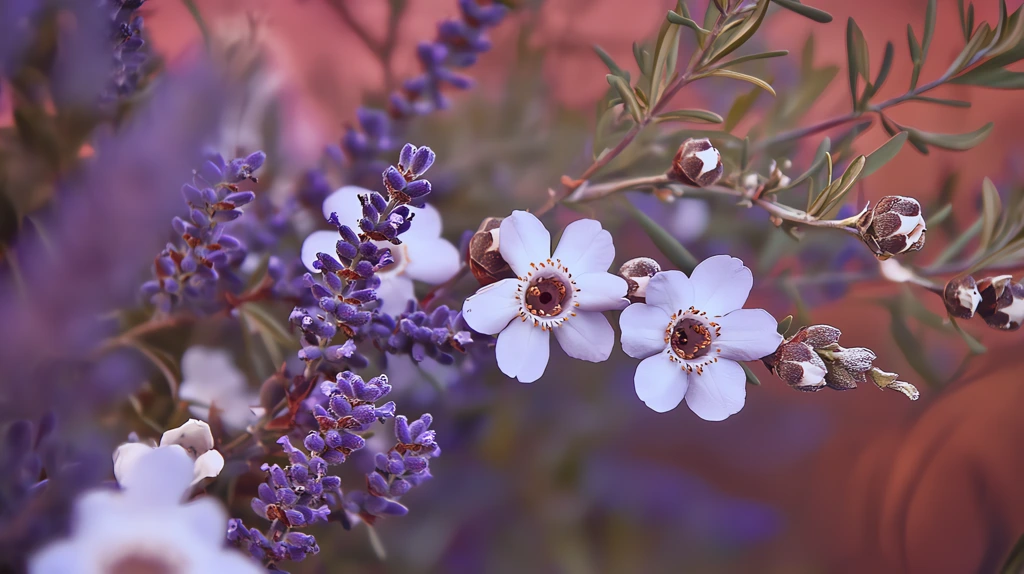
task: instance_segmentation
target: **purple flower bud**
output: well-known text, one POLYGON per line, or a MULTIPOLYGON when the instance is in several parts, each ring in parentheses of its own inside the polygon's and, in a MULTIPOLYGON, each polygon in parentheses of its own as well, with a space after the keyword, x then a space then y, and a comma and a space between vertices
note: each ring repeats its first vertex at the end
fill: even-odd
POLYGON ((415 177, 419 177, 427 171, 431 167, 435 160, 436 156, 432 149, 426 146, 423 146, 416 149, 411 166, 411 172, 415 177))
POLYGON ((350 260, 355 258, 358 252, 356 246, 343 240, 339 240, 336 245, 336 250, 339 257, 350 260))
POLYGON ((341 447, 343 443, 341 434, 336 430, 329 430, 324 436, 324 442, 328 448, 333 449, 337 449, 341 447))
POLYGON ((182 188, 182 193, 186 201, 193 207, 202 207, 206 204, 202 193, 199 189, 186 183, 182 188))
POLYGON ((276 495, 281 504, 288 506, 293 506, 298 500, 298 495, 290 488, 277 489, 276 495))
POLYGON ((407 183, 404 176, 401 174, 395 166, 389 166, 383 174, 384 183, 388 190, 397 190, 401 191, 405 188, 407 183))
POLYGON ((419 473, 427 469, 428 465, 427 459, 415 456, 407 456, 404 460, 406 471, 410 473, 419 473))
POLYGON ((374 422, 377 418, 374 407, 371 405, 360 405, 353 408, 351 415, 358 423, 365 425, 374 422))
POLYGON ((342 433, 341 437, 342 443, 342 447, 350 451, 353 451, 361 449, 365 446, 365 439, 358 435, 351 433, 342 433))
POLYGON ((338 228, 343 240, 353 245, 359 245, 360 243, 358 236, 353 229, 346 225, 342 225, 338 228))
POLYGON ((210 220, 208 216, 205 212, 198 209, 192 209, 190 213, 190 217, 195 225, 201 228, 209 226, 210 220))
POLYGON ((376 496, 380 496, 382 497, 387 495, 389 488, 387 482, 381 474, 375 472, 367 475, 367 485, 370 492, 376 496))
POLYGON ((395 429, 396 437, 400 443, 407 444, 412 444, 413 440, 410 429, 407 417, 403 415, 395 417, 395 429))
POLYGON ((323 458, 327 464, 332 465, 336 465, 345 463, 346 457, 343 452, 336 450, 328 450, 323 453, 323 458))
POLYGON ((371 276, 374 272, 374 265, 366 260, 360 260, 356 265, 354 269, 355 273, 364 278, 371 276))
POLYGON ((360 244, 359 245, 359 253, 364 257, 371 258, 378 254, 378 247, 370 242, 365 242, 360 244))
POLYGON ((324 450, 325 446, 324 438, 317 433, 309 433, 304 440, 304 445, 306 449, 312 452, 320 452, 324 450))
POLYGON ((319 347, 307 346, 300 350, 298 354, 299 358, 305 361, 312 361, 321 358, 322 352, 319 347))
POLYGON ((399 497, 407 493, 411 489, 412 485, 408 481, 400 479, 396 479, 391 485, 389 490, 389 494, 393 497, 399 497))
POLYGON ((351 403, 342 395, 336 395, 338 396, 331 397, 329 401, 329 405, 331 409, 337 416, 341 417, 349 415, 351 413, 352 409, 351 403))
POLYGON ((303 526, 306 522, 305 518, 302 513, 297 510, 290 509, 285 511, 286 517, 291 526, 303 526))
POLYGON ((318 476, 322 476, 327 470, 327 466, 323 459, 314 456, 310 460, 309 467, 312 472, 318 476))
POLYGON ((387 209, 387 200, 380 194, 374 191, 369 197, 371 205, 380 213, 384 213, 387 209))
POLYGON ((266 511, 267 507, 267 503, 263 501, 259 498, 253 498, 250 503, 252 510, 258 515, 265 519, 269 519, 266 511))
POLYGON ((251 202, 255 199, 255 194, 251 191, 243 191, 229 194, 224 199, 225 202, 233 204, 237 207, 245 205, 251 202))
POLYGON ((388 463, 386 468, 387 472, 393 474, 398 475, 402 474, 405 470, 405 466, 400 456, 394 456, 388 459, 388 463))
POLYGON ((416 199, 424 197, 431 192, 431 183, 427 180, 416 180, 418 181, 411 182, 403 191, 412 198, 416 199))
POLYGON ((236 209, 231 210, 219 210, 214 212, 213 216, 213 220, 219 222, 227 222, 232 221, 243 215, 243 211, 236 209))

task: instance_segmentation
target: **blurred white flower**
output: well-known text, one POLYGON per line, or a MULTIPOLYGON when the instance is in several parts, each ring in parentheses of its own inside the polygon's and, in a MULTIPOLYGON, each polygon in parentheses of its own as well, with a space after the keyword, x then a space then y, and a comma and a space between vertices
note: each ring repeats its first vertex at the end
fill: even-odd
POLYGON ((194 486, 204 479, 218 476, 223 468, 224 460, 220 452, 214 449, 214 441, 209 425, 202 421, 191 419, 180 427, 166 431, 162 436, 159 447, 140 442, 122 444, 113 452, 114 473, 118 483, 126 490, 132 490, 147 480, 152 472, 146 466, 147 457, 153 450, 179 450, 186 454, 192 462, 192 479, 188 487, 194 486))
POLYGON ((679 271, 667 271, 656 274, 647 285, 646 304, 632 304, 620 316, 623 350, 632 357, 644 359, 638 366, 634 380, 637 394, 653 411, 664 412, 674 409, 684 398, 692 411, 705 420, 718 421, 738 412, 744 405, 746 389, 745 373, 737 361, 752 361, 773 353, 783 341, 774 318, 762 309, 742 309, 752 287, 752 273, 737 259, 725 255, 711 257, 698 265, 689 277, 679 271))
POLYGON ((571 357, 592 362, 606 361, 614 344, 614 331, 602 311, 623 309, 629 302, 625 299, 627 284, 623 278, 607 272, 615 254, 611 235, 597 221, 586 219, 575 221, 567 226, 552 256, 550 234, 536 216, 523 211, 514 211, 500 226, 500 253, 519 278, 502 280, 484 287, 464 302, 463 315, 469 326, 481 333, 498 335, 496 350, 497 363, 502 372, 523 382, 533 382, 543 375, 549 359, 549 333, 553 332, 565 352, 571 357))
MULTIPOLYGON (((461 264, 458 251, 454 245, 441 237, 442 223, 440 213, 429 204, 421 208, 409 206, 414 219, 408 231, 399 236, 403 243, 396 245, 386 242, 374 242, 380 247, 390 248, 395 263, 375 273, 381 280, 381 286, 376 290, 381 303, 381 308, 385 313, 394 314, 403 312, 409 300, 415 298, 413 280, 435 285, 443 283, 456 274, 461 264)), ((369 190, 354 186, 344 186, 326 198, 323 205, 324 217, 328 218, 333 213, 337 213, 339 222, 358 232, 358 222, 362 217, 362 208, 357 195, 373 193, 369 190)), ((336 245, 340 237, 338 231, 320 231, 312 232, 304 241, 301 250, 301 260, 312 273, 321 273, 312 267, 318 253, 328 253, 336 257, 336 245)))
POLYGON ((192 476, 193 462, 181 447, 148 450, 140 459, 132 488, 121 491, 99 489, 84 493, 76 502, 72 519, 70 537, 48 544, 29 559, 29 574, 119 574, 138 573, 161 574, 257 574, 265 572, 262 566, 240 553, 224 546, 228 515, 217 500, 206 496, 187 504, 181 504, 183 495, 188 490, 192 476))
POLYGON ((682 197, 673 203, 672 214, 668 223, 668 228, 673 236, 684 243, 700 238, 708 227, 711 215, 707 201, 699 199, 682 197))
POLYGON ((221 413, 221 420, 228 431, 240 431, 256 419, 250 408, 259 402, 255 392, 248 387, 246 377, 236 365, 230 353, 223 349, 198 346, 193 346, 186 350, 182 358, 182 380, 179 390, 180 398, 202 404, 190 406, 190 414, 204 420, 209 420, 209 405, 214 404, 221 413))

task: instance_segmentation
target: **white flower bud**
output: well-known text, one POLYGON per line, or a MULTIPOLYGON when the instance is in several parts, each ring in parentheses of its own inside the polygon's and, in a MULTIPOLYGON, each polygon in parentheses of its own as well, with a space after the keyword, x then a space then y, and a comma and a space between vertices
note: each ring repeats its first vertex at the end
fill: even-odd
POLYGON ((724 169, 720 153, 707 138, 697 139, 690 138, 683 142, 673 160, 672 168, 669 172, 670 177, 687 185, 698 187, 703 187, 714 184, 723 176, 724 169))
POLYGON ((901 196, 886 196, 881 199, 873 209, 864 211, 857 224, 862 239, 877 257, 883 260, 898 254, 919 250, 925 245, 926 225, 920 205, 915 199, 901 196))

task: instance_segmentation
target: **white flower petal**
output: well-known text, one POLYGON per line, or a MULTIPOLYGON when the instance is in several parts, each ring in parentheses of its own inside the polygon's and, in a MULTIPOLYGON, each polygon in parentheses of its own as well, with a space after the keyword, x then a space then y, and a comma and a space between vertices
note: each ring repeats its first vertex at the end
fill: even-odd
POLYGON ((549 258, 551 253, 550 248, 551 242, 549 233, 537 217, 530 213, 517 210, 503 220, 500 227, 499 238, 499 250, 503 258, 517 275, 525 277, 531 269, 530 264, 544 261, 549 258))
POLYGON ((694 296, 692 305, 711 316, 720 316, 743 307, 753 284, 752 272, 744 266, 742 261, 727 255, 719 255, 708 258, 699 264, 690 275, 694 296))
POLYGON ((227 526, 228 515, 222 504, 216 498, 206 495, 179 507, 181 520, 194 534, 202 539, 215 540, 218 536, 223 537, 227 526))
POLYGON ((123 483, 124 479, 134 471, 140 460, 143 456, 153 450, 155 447, 139 442, 122 444, 116 448, 113 454, 113 462, 115 478, 119 484, 123 483))
POLYGON ((534 382, 542 376, 548 363, 550 351, 549 331, 533 326, 529 321, 513 320, 498 336, 496 348, 496 355, 498 366, 503 373, 524 383, 534 382))
POLYGON ((151 450, 140 457, 136 463, 128 469, 118 481, 123 489, 145 500, 163 504, 173 504, 181 501, 191 487, 194 470, 193 460, 183 447, 172 445, 151 450))
POLYGON ((515 279, 505 279, 483 287, 465 301, 463 307, 463 316, 470 327, 480 333, 491 335, 501 332, 518 313, 520 306, 518 294, 519 281, 515 279))
POLYGON ((634 379, 636 394, 648 407, 657 412, 662 413, 672 410, 680 403, 687 392, 688 382, 686 373, 663 352, 641 361, 636 370, 634 379))
POLYGON ((322 207, 324 218, 328 219, 332 212, 337 213, 339 222, 354 229, 362 217, 362 207, 357 195, 373 193, 372 191, 358 186, 343 186, 334 192, 325 199, 322 207))
POLYGON ((636 358, 644 358, 665 350, 668 345, 665 341, 666 331, 671 317, 664 309, 651 305, 637 303, 629 306, 620 315, 621 342, 623 350, 630 356, 636 358))
POLYGON ((303 263, 308 270, 313 273, 320 273, 321 271, 313 267, 313 263, 317 261, 317 253, 326 253, 337 259, 336 244, 341 238, 339 233, 335 231, 318 230, 311 233, 303 242, 301 249, 300 256, 303 263))
POLYGON ((596 311, 621 310, 628 306, 629 302, 625 297, 628 287, 626 281, 622 277, 602 271, 587 273, 575 277, 575 301, 579 303, 579 309, 585 311, 596 311))
POLYGON ((438 210, 429 203, 420 208, 409 206, 409 210, 413 217, 409 230, 401 235, 401 239, 405 242, 410 244, 423 239, 432 239, 440 237, 443 229, 441 216, 438 210))
POLYGON ((687 404, 691 410, 701 418, 708 421, 720 421, 740 411, 744 405, 746 392, 746 379, 743 369, 738 363, 728 360, 721 360, 703 367, 702 374, 693 373, 689 374, 689 387, 685 396, 687 404))
POLYGON ((721 349, 721 358, 739 361, 749 361, 756 360, 775 352, 784 339, 777 331, 778 323, 772 316, 762 309, 738 309, 716 320, 720 327, 720 336, 715 339, 715 347, 721 349))
POLYGON ((553 259, 558 260, 574 275, 595 272, 606 272, 614 259, 615 252, 611 234, 607 230, 603 230, 600 222, 590 219, 582 219, 571 223, 566 227, 552 256, 553 259))
MULTIPOLYGON (((407 241, 406 233, 402 237, 406 244, 408 261, 404 271, 405 275, 413 279, 436 285, 446 282, 457 273, 461 265, 459 253, 455 246, 447 240, 439 238, 428 238, 412 241, 407 241)), ((414 225, 419 222, 418 217, 414 225)))
POLYGON ((658 272, 648 283, 646 297, 647 304, 660 307, 670 315, 679 311, 684 311, 693 305, 694 289, 691 280, 683 272, 676 270, 658 272))
POLYGON ((219 451, 215 450, 210 450, 196 458, 194 463, 192 484, 193 486, 206 478, 212 478, 218 476, 223 469, 225 462, 223 457, 219 451))
POLYGON ((388 275, 386 276, 380 276, 381 284, 376 290, 380 303, 380 308, 383 312, 394 315, 404 312, 408 303, 411 299, 415 299, 414 285, 412 279, 401 275, 388 275))
POLYGON ((160 446, 178 445, 193 452, 198 456, 212 449, 214 445, 214 441, 210 427, 208 423, 195 419, 190 419, 178 428, 165 431, 161 437, 160 446))
POLYGON ((614 331, 606 318, 600 312, 577 312, 576 316, 570 318, 554 330, 555 336, 562 348, 570 357, 591 362, 601 362, 607 360, 614 345, 614 331))

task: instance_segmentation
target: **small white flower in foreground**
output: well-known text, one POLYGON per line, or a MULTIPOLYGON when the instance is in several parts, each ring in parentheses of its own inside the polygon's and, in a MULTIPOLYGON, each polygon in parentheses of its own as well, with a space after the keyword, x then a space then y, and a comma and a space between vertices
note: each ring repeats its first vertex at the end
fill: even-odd
POLYGON ((542 376, 549 359, 549 332, 553 332, 565 352, 574 358, 594 362, 606 361, 614 344, 614 331, 601 312, 622 309, 629 303, 625 298, 627 287, 625 279, 607 272, 614 258, 614 248, 611 236, 597 221, 586 219, 576 221, 566 227, 556 250, 552 255, 550 234, 533 214, 515 210, 500 226, 499 252, 519 278, 498 281, 482 288, 464 303, 463 316, 470 327, 484 334, 498 334, 496 353, 498 365, 502 372, 523 382, 533 382, 542 376))
POLYGON ((256 419, 250 408, 259 402, 255 392, 248 387, 245 376, 237 367, 230 353, 223 349, 198 346, 193 346, 186 350, 181 360, 182 380, 179 390, 179 398, 200 403, 189 407, 192 415, 204 420, 209 420, 209 405, 213 404, 220 412, 221 420, 228 431, 240 431, 256 419))
MULTIPOLYGON (((377 290, 383 312, 391 314, 401 313, 410 299, 415 298, 413 280, 435 285, 443 283, 456 274, 460 266, 459 252, 454 245, 441 237, 442 223, 439 212, 429 204, 421 208, 408 206, 414 218, 408 231, 399 236, 402 242, 399 246, 386 242, 374 242, 380 247, 388 247, 396 263, 376 272, 382 283, 377 290)), ((329 218, 332 213, 337 213, 339 222, 358 231, 357 223, 362 217, 362 208, 357 195, 371 193, 370 190, 354 186, 344 186, 326 198, 323 205, 324 218, 329 218)), ((340 237, 337 231, 321 231, 312 232, 305 240, 301 249, 301 260, 312 273, 321 273, 312 266, 317 253, 334 254, 340 237)))
POLYGON ((29 574, 115 574, 144 572, 152 574, 258 574, 265 571, 260 565, 237 551, 224 546, 228 515, 216 499, 204 497, 187 504, 180 504, 192 478, 192 461, 181 448, 150 450, 141 457, 137 483, 133 488, 122 491, 99 489, 85 493, 76 501, 69 537, 47 545, 29 559, 29 574))
POLYGON ((620 316, 622 349, 633 358, 643 358, 635 373, 635 389, 640 399, 657 413, 672 410, 685 398, 690 409, 701 418, 711 421, 723 420, 743 408, 746 391, 745 373, 737 361, 752 361, 773 353, 783 341, 774 318, 762 309, 742 309, 752 287, 752 274, 739 260, 728 256, 714 256, 700 263, 688 277, 680 271, 667 271, 656 274, 647 285, 646 304, 632 304, 620 316))
POLYGON ((223 456, 214 448, 214 441, 209 425, 202 421, 191 419, 180 427, 166 431, 162 436, 159 447, 139 442, 121 444, 115 451, 113 457, 115 478, 122 488, 129 490, 134 489, 149 476, 150 471, 146 466, 147 455, 155 450, 169 450, 182 451, 192 462, 193 470, 192 487, 204 479, 218 476, 223 468, 224 462, 223 456))

